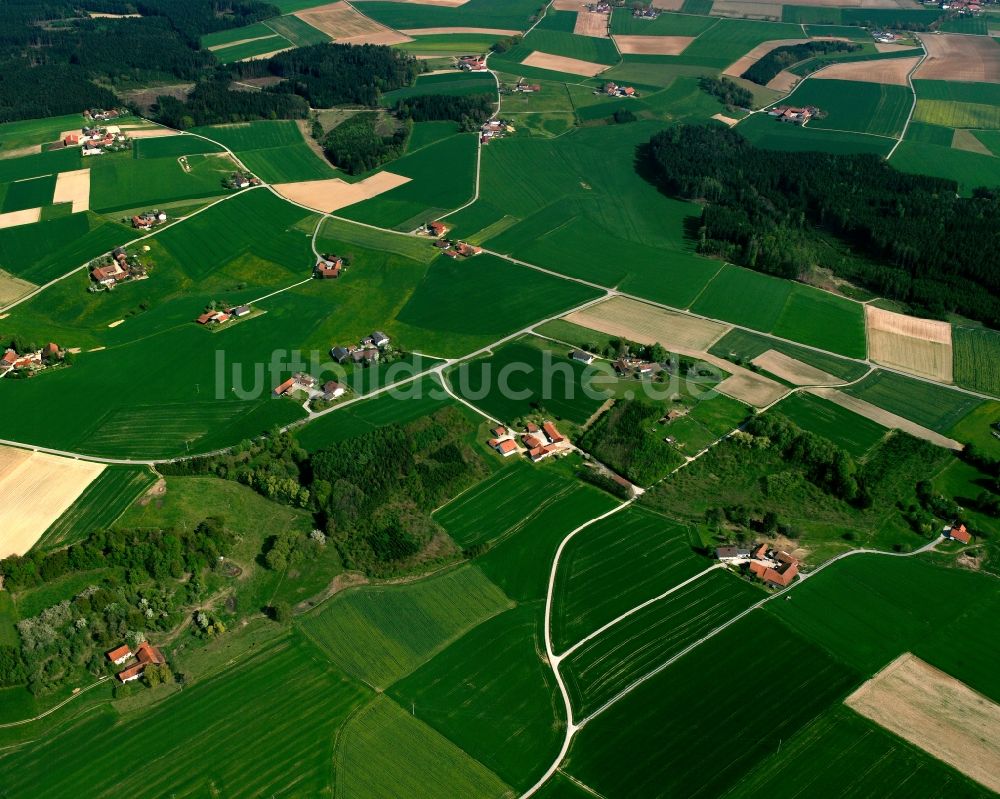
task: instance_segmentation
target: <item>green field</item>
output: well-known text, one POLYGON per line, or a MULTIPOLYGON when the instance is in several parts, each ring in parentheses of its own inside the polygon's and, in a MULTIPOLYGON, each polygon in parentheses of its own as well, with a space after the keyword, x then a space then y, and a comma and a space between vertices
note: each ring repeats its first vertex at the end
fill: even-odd
POLYGON ((134 501, 153 485, 156 478, 153 472, 146 467, 112 466, 107 467, 85 490, 81 495, 40 538, 35 546, 39 548, 55 548, 75 543, 93 532, 111 526, 134 501))
POLYGON ((529 18, 538 12, 540 6, 533 0, 507 0, 503 3, 497 3, 492 0, 472 0, 457 7, 415 5, 384 0, 363 0, 357 9, 370 18, 396 29, 439 27, 474 27, 525 30, 530 26, 529 18))
POLYGON ((397 320, 415 330, 433 331, 442 337, 441 346, 432 355, 455 355, 472 350, 477 342, 481 346, 548 316, 562 312, 595 298, 598 293, 587 287, 567 282, 483 253, 470 259, 437 259, 397 315, 397 320), (518 292, 499 291, 497 287, 518 285, 518 292), (530 296, 531 302, 523 302, 524 296, 530 296))
POLYGON ((884 136, 897 136, 901 133, 912 104, 912 95, 908 87, 867 82, 823 79, 803 81, 786 100, 789 104, 799 106, 812 105, 827 113, 825 117, 810 120, 807 127, 824 129, 845 130, 884 136))
POLYGON ((1000 105, 1000 84, 937 80, 927 80, 919 79, 912 81, 919 100, 951 101, 957 103, 967 103, 993 105, 1000 105))
POLYGON ((764 114, 755 114, 740 122, 736 129, 753 144, 761 148, 793 152, 812 151, 828 152, 838 154, 871 153, 883 156, 888 154, 893 145, 892 139, 849 131, 827 130, 810 125, 804 126, 786 124, 764 114))
POLYGON ((936 384, 907 377, 894 373, 878 370, 861 382, 845 388, 844 392, 864 400, 931 429, 945 434, 983 401, 978 398, 936 384))
POLYGON ((263 180, 276 183, 323 179, 336 177, 337 173, 331 165, 316 155, 305 142, 295 122, 290 120, 258 121, 198 128, 191 130, 231 149, 249 169, 263 180))
POLYGON ((33 224, 0 229, 0 268, 34 283, 42 284, 81 266, 87 261, 135 237, 134 230, 109 222, 92 213, 85 212, 33 224))
POLYGON ((559 752, 565 728, 552 671, 539 655, 544 649, 539 621, 541 606, 522 605, 482 623, 388 691, 391 697, 486 766, 515 788, 523 790, 532 785, 559 752))
POLYGON ((181 156, 222 152, 223 148, 220 145, 195 135, 179 135, 135 140, 133 144, 133 154, 136 159, 159 158, 177 158, 181 156))
POLYGON ((743 580, 721 571, 714 571, 639 611, 576 649, 561 663, 561 671, 571 695, 575 720, 595 711, 634 682, 764 597, 762 593, 743 580))
POLYGON ((228 794, 271 795, 287 791, 293 774, 295 787, 305 795, 318 795, 330 792, 335 732, 366 697, 366 692, 323 661, 307 643, 294 636, 262 649, 217 677, 192 685, 137 713, 121 714, 106 704, 75 719, 26 749, 6 749, 0 758, 5 790, 10 797, 38 795, 38 774, 46 774, 46 789, 54 796, 104 797, 130 790, 136 774, 141 773, 144 789, 154 795, 209 795, 223 786, 228 794), (266 707, 282 709, 280 713, 260 712, 266 707), (58 770, 50 768, 55 759, 60 763, 58 770), (155 752, 150 750, 150 740, 156 740, 155 752))
POLYGON ((293 46, 291 42, 283 36, 275 34, 270 36, 215 50, 213 54, 220 63, 225 64, 264 55, 293 46))
POLYGON ((39 207, 51 204, 56 181, 56 175, 51 175, 16 182, 6 185, 3 197, 2 209, 4 213, 39 207))
POLYGON ((103 156, 91 170, 90 204, 95 211, 106 213, 146 207, 158 207, 161 203, 182 200, 191 200, 214 197, 228 193, 223 181, 232 174, 235 164, 228 158, 203 155, 188 155, 186 161, 188 169, 184 169, 175 157, 133 159, 130 154, 103 156))
POLYGON ((17 121, 0 124, 0 152, 18 150, 25 147, 57 141, 62 132, 82 127, 83 117, 79 112, 62 116, 17 121))
MULTIPOLYGON (((477 72, 449 72, 435 75, 419 75, 412 86, 391 91, 384 94, 380 100, 384 106, 394 106, 398 100, 413 96, 431 94, 458 95, 488 93, 495 94, 497 85, 489 73, 477 72)), ((419 37, 417 43, 427 39, 445 38, 449 40, 454 39, 455 35, 442 35, 431 37, 419 37)), ((459 40, 465 40, 468 35, 459 35, 459 40)))
POLYGON ((993 156, 909 140, 904 140, 892 156, 891 164, 901 171, 923 174, 954 180, 958 183, 960 193, 965 196, 971 195, 973 189, 981 186, 992 187, 1000 185, 1000 159, 993 156))
POLYGON ((572 743, 567 771, 604 796, 660 796, 687 795, 694 784, 704 796, 720 795, 740 781, 748 769, 845 694, 859 680, 855 673, 762 612, 757 610, 653 677, 585 726, 572 743), (743 678, 751 679, 753 685, 781 685, 781 713, 754 712, 740 686, 743 678))
POLYGON ((61 149, 13 158, 0 159, 0 183, 5 183, 28 179, 81 168, 83 161, 80 149, 74 147, 61 149))
MULTIPOLYGON (((621 58, 611 39, 577 35, 567 31, 546 29, 540 25, 527 36, 518 47, 511 50, 510 57, 521 60, 533 51, 537 51, 581 60, 593 63, 611 65, 619 63, 621 58)), ((572 12, 552 12, 556 15, 566 15, 575 21, 576 14, 572 12)))
POLYGON ((260 38, 274 35, 275 31, 263 22, 259 22, 236 28, 230 28, 203 35, 200 40, 200 44, 204 48, 218 47, 247 39, 260 38))
POLYGON ((337 214, 360 222, 410 232, 427 221, 462 205, 473 197, 475 190, 475 179, 477 139, 474 135, 456 133, 443 139, 439 139, 418 150, 411 150, 403 157, 387 165, 387 171, 411 178, 409 182, 378 196, 343 209, 337 214), (442 163, 447 163, 450 167, 445 170, 441 168, 442 163))
POLYGON ((512 605, 505 595, 474 566, 465 566, 426 580, 404 585, 366 586, 339 594, 299 621, 301 628, 337 666, 352 676, 380 689, 387 687, 416 668, 470 629, 512 605))
POLYGON ((851 357, 863 358, 866 352, 863 305, 821 290, 731 265, 727 265, 698 297, 691 310, 710 317, 727 321, 851 357), (752 296, 753 303, 745 301, 752 296))
POLYGON ((626 11, 619 11, 612 15, 611 28, 613 34, 644 35, 698 36, 716 24, 717 20, 709 17, 667 12, 662 12, 654 19, 636 18, 626 11))
POLYGON ((749 361, 769 350, 775 350, 845 380, 854 380, 864 375, 868 368, 863 364, 770 338, 740 329, 732 329, 709 348, 709 353, 726 358, 734 358, 739 361, 749 361))
POLYGON ((769 603, 766 609, 789 624, 803 636, 828 649, 868 677, 905 652, 910 652, 996 701, 1000 698, 1000 674, 993 666, 1000 655, 1000 630, 998 626, 1000 602, 992 577, 959 569, 932 565, 913 558, 898 558, 860 554, 838 562, 795 589, 793 601, 769 603), (958 609, 941 597, 962 596, 963 600, 958 609))
POLYGON ((726 795, 735 799, 764 796, 780 799, 792 799, 803 795, 876 796, 886 799, 908 799, 915 796, 984 797, 992 794, 931 755, 910 745, 846 708, 838 707, 827 711, 784 743, 779 751, 765 758, 726 795))
POLYGON ((1000 129, 1000 106, 975 103, 961 103, 943 100, 918 99, 914 113, 914 120, 924 123, 957 128, 1000 129))
POLYGON ((719 69, 725 69, 758 45, 769 40, 793 38, 802 38, 801 26, 748 20, 721 19, 718 23, 704 32, 688 46, 678 60, 682 63, 719 69))
POLYGON ((552 639, 556 651, 561 651, 626 611, 702 571, 711 564, 691 552, 688 527, 643 508, 633 507, 588 526, 576 535, 566 547, 561 558, 553 596, 552 639))
MULTIPOLYGON (((395 47, 413 55, 456 56, 488 52, 493 44, 500 38, 497 34, 483 34, 467 33, 449 34, 445 33, 418 36, 411 40, 395 47)), ((492 91, 496 88, 491 78, 488 85, 484 84, 485 89, 492 91)), ((482 78, 484 73, 459 73, 474 75, 482 78)), ((415 93, 411 89, 398 91, 408 91, 415 93)), ((383 102, 388 98, 384 95, 383 102)), ((487 72, 485 77, 490 77, 487 72)))
POLYGON ((1000 396, 1000 333, 984 328, 968 328, 956 326, 952 328, 952 339, 954 354, 954 378, 956 383, 964 387, 1000 396))
POLYGON ((774 411, 785 415, 803 429, 833 441, 853 455, 860 458, 886 436, 886 430, 883 426, 819 397, 803 392, 797 392, 775 406, 774 411))
POLYGON ((385 696, 378 696, 351 718, 336 738, 337 746, 333 764, 335 795, 363 799, 378 799, 389 796, 414 796, 445 799, 459 796, 474 799, 506 799, 510 789, 495 775, 460 749, 385 696))
POLYGON ((905 140, 941 146, 947 148, 951 147, 955 133, 954 129, 912 121, 906 132, 905 140))
POLYGON ((456 392, 493 416, 509 424, 519 417, 535 413, 551 416, 557 421, 565 420, 581 425, 600 408, 606 398, 601 384, 592 385, 590 375, 595 371, 581 362, 570 359, 565 349, 536 338, 525 338, 506 344, 491 355, 460 364, 445 376, 456 392))
POLYGON ((313 27, 297 17, 290 15, 285 15, 268 20, 266 25, 288 40, 296 47, 300 47, 329 42, 332 38, 325 33, 313 27))

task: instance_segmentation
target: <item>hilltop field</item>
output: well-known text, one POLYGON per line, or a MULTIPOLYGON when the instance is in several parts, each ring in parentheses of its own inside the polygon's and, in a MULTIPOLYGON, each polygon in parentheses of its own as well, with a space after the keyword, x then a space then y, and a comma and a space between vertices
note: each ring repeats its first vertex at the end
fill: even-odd
POLYGON ((646 4, 469 0, 241 3, 221 15, 202 0, 151 0, 137 9, 56 3, 44 9, 45 42, 34 39, 35 10, 12 18, 0 115, 0 794, 107 797, 127 790, 178 796, 490 797, 849 796, 993 796, 1000 767, 1000 594, 1000 266, 1000 46, 990 6, 706 0, 646 4), (51 57, 36 64, 18 48, 31 40, 51 57))

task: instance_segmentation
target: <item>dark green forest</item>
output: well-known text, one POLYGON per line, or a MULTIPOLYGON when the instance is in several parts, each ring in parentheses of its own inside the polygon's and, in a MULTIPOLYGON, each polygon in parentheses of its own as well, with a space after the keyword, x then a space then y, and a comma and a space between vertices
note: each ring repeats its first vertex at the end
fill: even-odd
POLYGON ((860 45, 841 41, 816 40, 801 44, 776 47, 755 63, 741 75, 741 77, 763 86, 770 81, 784 69, 812 57, 823 55, 830 53, 853 52, 861 49, 860 45))
POLYGON ((886 297, 903 301, 934 317, 952 311, 1000 328, 1000 264, 994 254, 1000 246, 1000 195, 982 188, 970 198, 958 197, 956 181, 899 172, 877 156, 762 150, 751 145, 737 131, 719 127, 682 125, 659 132, 640 148, 636 167, 668 196, 705 202, 701 218, 694 231, 698 250, 764 272, 794 279, 817 265, 886 297), (829 235, 849 244, 860 257, 831 256, 829 235))

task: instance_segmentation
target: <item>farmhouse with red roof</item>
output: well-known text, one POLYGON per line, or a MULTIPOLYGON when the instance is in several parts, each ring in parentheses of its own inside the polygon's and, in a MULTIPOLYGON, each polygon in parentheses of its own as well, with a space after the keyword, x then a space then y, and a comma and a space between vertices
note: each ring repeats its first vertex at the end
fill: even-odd
POLYGON ((947 536, 953 540, 959 541, 964 544, 970 544, 972 537, 964 524, 960 523, 957 523, 950 528, 951 529, 946 531, 947 536))

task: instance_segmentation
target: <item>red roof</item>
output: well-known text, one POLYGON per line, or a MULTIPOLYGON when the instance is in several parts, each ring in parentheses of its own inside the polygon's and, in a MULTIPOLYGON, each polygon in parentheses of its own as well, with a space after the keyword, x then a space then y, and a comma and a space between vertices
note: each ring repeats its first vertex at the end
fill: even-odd
POLYGON ((763 558, 766 556, 768 547, 766 543, 763 543, 755 550, 754 555, 755 558, 763 558))
POLYGON ((564 439, 550 421, 545 421, 542 426, 545 433, 552 443, 562 442, 564 439))
POLYGON ((196 321, 200 324, 206 324, 210 321, 214 319, 215 315, 215 311, 203 313, 199 316, 196 321))
POLYGON ((751 561, 749 565, 750 571, 755 574, 762 577, 767 572, 768 568, 766 565, 757 561, 751 561))
POLYGON ((541 448, 542 442, 536 437, 532 435, 527 435, 523 437, 523 442, 525 446, 529 448, 529 450, 533 450, 537 448, 541 448))
POLYGON ((539 430, 538 426, 531 422, 527 422, 526 427, 526 431, 529 433, 537 433, 539 430))
POLYGON ((144 670, 146 664, 142 663, 137 663, 125 669, 124 669, 116 675, 119 680, 124 683, 124 682, 141 674, 144 670))
POLYGON ((964 524, 955 527, 954 526, 950 532, 951 538, 962 543, 970 543, 971 539, 971 535, 967 530, 964 524))
POLYGON ((294 384, 294 379, 290 378, 284 382, 274 389, 274 393, 277 395, 281 395, 287 392, 294 384))
POLYGON ((436 234, 440 234, 445 232, 446 228, 445 224, 439 221, 431 221, 427 226, 429 230, 436 234))
POLYGON ((127 645, 123 645, 105 653, 108 660, 113 662, 132 654, 130 647, 127 645))
POLYGON ((8 350, 3 357, 3 363, 11 364, 17 361, 18 357, 17 353, 12 350, 8 350))
POLYGON ((515 441, 511 439, 506 439, 497 443, 496 447, 500 453, 507 454, 517 450, 517 446, 515 441))
POLYGON ((499 442, 496 438, 493 438, 488 440, 488 446, 492 447, 496 447, 497 446, 499 442))
POLYGON ((501 425, 497 426, 490 431, 496 436, 501 437, 507 434, 507 431, 505 427, 501 425))
POLYGON ((158 664, 165 663, 165 658, 159 650, 147 642, 143 642, 137 649, 136 656, 140 663, 145 664, 151 663, 158 664))

